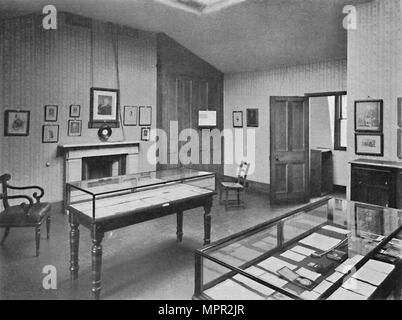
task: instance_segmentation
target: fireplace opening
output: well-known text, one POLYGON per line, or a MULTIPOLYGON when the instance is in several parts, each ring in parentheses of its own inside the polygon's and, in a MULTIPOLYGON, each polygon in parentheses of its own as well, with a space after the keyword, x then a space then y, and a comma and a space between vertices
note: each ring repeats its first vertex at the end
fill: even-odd
POLYGON ((126 159, 127 155, 114 155, 110 156, 106 156, 86 157, 82 158, 82 179, 84 180, 105 178, 115 176, 122 175, 126 174, 126 159))

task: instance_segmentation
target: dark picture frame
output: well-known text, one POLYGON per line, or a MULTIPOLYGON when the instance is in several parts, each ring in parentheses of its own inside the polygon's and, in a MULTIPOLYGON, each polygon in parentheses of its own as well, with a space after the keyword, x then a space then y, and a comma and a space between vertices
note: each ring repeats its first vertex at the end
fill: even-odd
POLYGON ((355 155, 381 156, 385 155, 384 154, 384 135, 376 133, 355 133, 355 155), (362 140, 365 138, 367 140, 362 140))
POLYGON ((149 141, 150 139, 150 132, 151 128, 149 127, 142 127, 141 130, 141 141, 149 141))
POLYGON ((4 136, 29 136, 30 126, 30 111, 22 110, 5 110, 4 117, 4 136))
POLYGON ((112 128, 117 128, 120 126, 119 119, 119 90, 115 89, 92 87, 90 90, 90 116, 88 126, 90 128, 99 128, 104 125, 108 125, 112 128))
POLYGON ((259 127, 259 109, 255 108, 250 108, 246 110, 247 126, 248 127, 259 127))
POLYGON ((233 127, 236 128, 243 128, 243 111, 233 111, 232 113, 232 117, 233 127))
POLYGON ((45 105, 45 110, 44 121, 47 122, 57 122, 58 118, 58 106, 56 105, 45 105))
POLYGON ((397 110, 398 122, 398 126, 401 127, 402 127, 402 97, 401 97, 397 99, 397 110))
POLYGON ((137 126, 138 122, 138 106, 124 106, 124 125, 127 126, 137 126))
POLYGON ((140 106, 139 109, 139 126, 151 126, 152 122, 152 107, 150 106, 140 106))
POLYGON ((397 155, 399 159, 402 159, 402 129, 398 129, 397 132, 397 155))
POLYGON ((355 111, 354 109, 355 117, 354 116, 355 121, 354 124, 356 132, 364 132, 381 133, 383 130, 383 100, 359 100, 355 102, 355 111))
POLYGON ((42 128, 42 143, 57 143, 59 140, 59 125, 55 125, 51 124, 53 125, 43 125, 42 128))
POLYGON ((70 105, 69 114, 70 117, 73 118, 78 118, 80 117, 81 107, 80 105, 70 105))
POLYGON ((81 136, 82 134, 82 120, 69 120, 68 123, 68 136, 81 136))
POLYGON ((373 240, 383 235, 384 231, 384 216, 385 212, 383 207, 372 205, 359 203, 355 203, 355 230, 357 236, 366 238, 369 237, 373 239, 373 240))

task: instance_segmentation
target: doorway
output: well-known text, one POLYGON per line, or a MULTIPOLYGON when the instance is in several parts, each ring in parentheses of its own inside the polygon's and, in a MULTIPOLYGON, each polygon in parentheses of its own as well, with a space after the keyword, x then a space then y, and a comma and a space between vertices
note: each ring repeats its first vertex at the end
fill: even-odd
POLYGON ((309 101, 308 97, 281 97, 275 96, 270 98, 270 166, 271 200, 274 203, 287 203, 308 202, 310 198, 309 140, 309 101))

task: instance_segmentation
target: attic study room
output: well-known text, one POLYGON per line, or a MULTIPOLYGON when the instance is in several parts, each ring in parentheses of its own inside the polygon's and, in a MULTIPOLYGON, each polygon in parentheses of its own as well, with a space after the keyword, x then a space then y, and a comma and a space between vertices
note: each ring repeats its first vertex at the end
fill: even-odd
MULTIPOLYGON (((163 0, 0 0, 0 300, 181 300, 184 306, 159 303, 153 315, 191 317, 197 314, 244 316, 251 310, 245 300, 402 300, 402 0, 163 0), (214 308, 211 301, 226 300, 214 308)), ((261 301, 261 307, 268 310, 273 301, 261 301)))

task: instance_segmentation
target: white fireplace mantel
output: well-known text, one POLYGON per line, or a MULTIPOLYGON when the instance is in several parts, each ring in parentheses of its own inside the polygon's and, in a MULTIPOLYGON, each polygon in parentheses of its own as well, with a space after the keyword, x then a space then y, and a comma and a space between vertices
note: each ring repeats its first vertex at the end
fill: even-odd
POLYGON ((66 182, 78 181, 82 180, 82 158, 103 156, 122 155, 127 155, 126 162, 126 174, 138 173, 140 146, 140 142, 136 141, 125 141, 123 142, 88 143, 78 144, 67 144, 58 146, 60 153, 64 155, 65 161, 65 172, 66 182))

